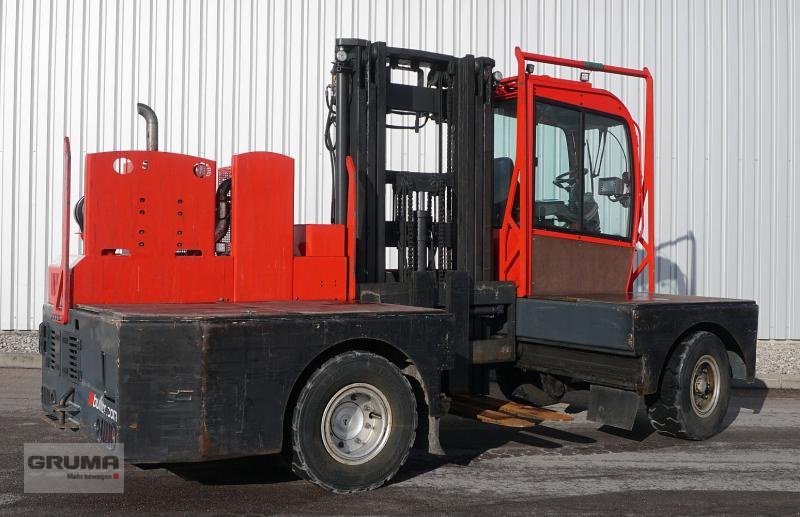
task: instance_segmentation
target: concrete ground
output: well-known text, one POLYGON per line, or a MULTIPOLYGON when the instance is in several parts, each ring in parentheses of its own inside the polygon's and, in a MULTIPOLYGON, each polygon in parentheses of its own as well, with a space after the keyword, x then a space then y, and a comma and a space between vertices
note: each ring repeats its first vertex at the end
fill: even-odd
POLYGON ((705 442, 686 442, 651 433, 642 421, 632 433, 587 423, 579 396, 565 410, 575 415, 574 423, 550 423, 525 431, 510 430, 449 416, 442 424, 442 441, 449 455, 442 459, 415 452, 392 484, 373 492, 346 496, 333 495, 293 477, 275 458, 258 458, 144 470, 126 466, 125 495, 91 494, 44 495, 23 493, 22 452, 24 442, 80 441, 80 435, 56 430, 39 420, 38 371, 29 369, 0 369, 0 423, 0 514, 179 514, 215 513, 310 514, 545 514, 684 515, 751 514, 798 515, 800 504, 800 391, 735 390, 725 432, 705 442))

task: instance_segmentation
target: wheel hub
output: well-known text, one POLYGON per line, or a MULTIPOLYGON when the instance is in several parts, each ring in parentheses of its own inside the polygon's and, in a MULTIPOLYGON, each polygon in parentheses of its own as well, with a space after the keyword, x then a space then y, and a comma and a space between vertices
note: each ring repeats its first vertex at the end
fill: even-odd
POLYGON ((720 391, 720 371, 719 366, 715 358, 709 355, 705 355, 698 359, 693 370, 692 379, 692 408, 697 415, 701 417, 705 417, 712 413, 716 407, 718 402, 720 391))
POLYGON ((332 418, 332 433, 338 438, 342 440, 351 440, 360 433, 363 428, 364 420, 364 415, 360 408, 354 403, 345 403, 335 408, 332 418))
POLYGON ((337 392, 329 401, 324 411, 321 426, 322 439, 326 449, 333 458, 342 463, 352 465, 364 463, 375 457, 384 447, 389 436, 391 421, 391 411, 387 400, 383 393, 373 385, 361 383, 347 385, 337 392))
POLYGON ((696 380, 695 385, 695 392, 697 393, 706 394, 709 386, 707 376, 703 375, 696 380))

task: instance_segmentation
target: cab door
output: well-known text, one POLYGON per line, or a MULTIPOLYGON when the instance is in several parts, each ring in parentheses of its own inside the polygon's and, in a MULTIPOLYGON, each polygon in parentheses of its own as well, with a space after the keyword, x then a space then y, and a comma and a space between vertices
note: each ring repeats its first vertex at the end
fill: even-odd
POLYGON ((621 103, 602 94, 586 93, 576 96, 571 87, 567 90, 552 84, 553 79, 545 78, 545 85, 534 86, 533 121, 533 198, 531 264, 531 292, 535 295, 563 295, 605 293, 624 293, 627 289, 635 247, 633 239, 634 159, 630 127, 625 117, 620 114, 621 103))

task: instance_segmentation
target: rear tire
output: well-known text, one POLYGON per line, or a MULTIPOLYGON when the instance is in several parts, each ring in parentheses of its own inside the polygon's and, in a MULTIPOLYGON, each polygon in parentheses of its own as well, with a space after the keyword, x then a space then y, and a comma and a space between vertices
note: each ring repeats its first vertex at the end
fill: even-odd
POLYGON ((651 424, 655 430, 663 434, 690 440, 704 440, 720 432, 729 405, 731 385, 731 372, 726 350, 720 339, 710 332, 701 331, 691 335, 678 345, 669 360, 662 375, 660 390, 655 400, 648 405, 648 414, 651 424))
POLYGON ((333 492, 344 493, 369 490, 381 486, 393 477, 406 460, 416 435, 417 421, 416 403, 410 383, 394 364, 376 354, 359 351, 351 351, 332 358, 313 373, 299 394, 293 414, 291 432, 292 454, 292 469, 299 476, 333 492))

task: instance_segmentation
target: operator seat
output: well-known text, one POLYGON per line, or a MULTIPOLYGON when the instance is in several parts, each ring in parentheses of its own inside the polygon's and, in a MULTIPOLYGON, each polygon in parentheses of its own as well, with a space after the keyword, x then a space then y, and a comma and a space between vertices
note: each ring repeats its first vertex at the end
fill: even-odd
POLYGON ((584 217, 583 224, 584 230, 594 233, 600 233, 601 231, 599 211, 599 206, 592 192, 586 192, 584 195, 584 217))

